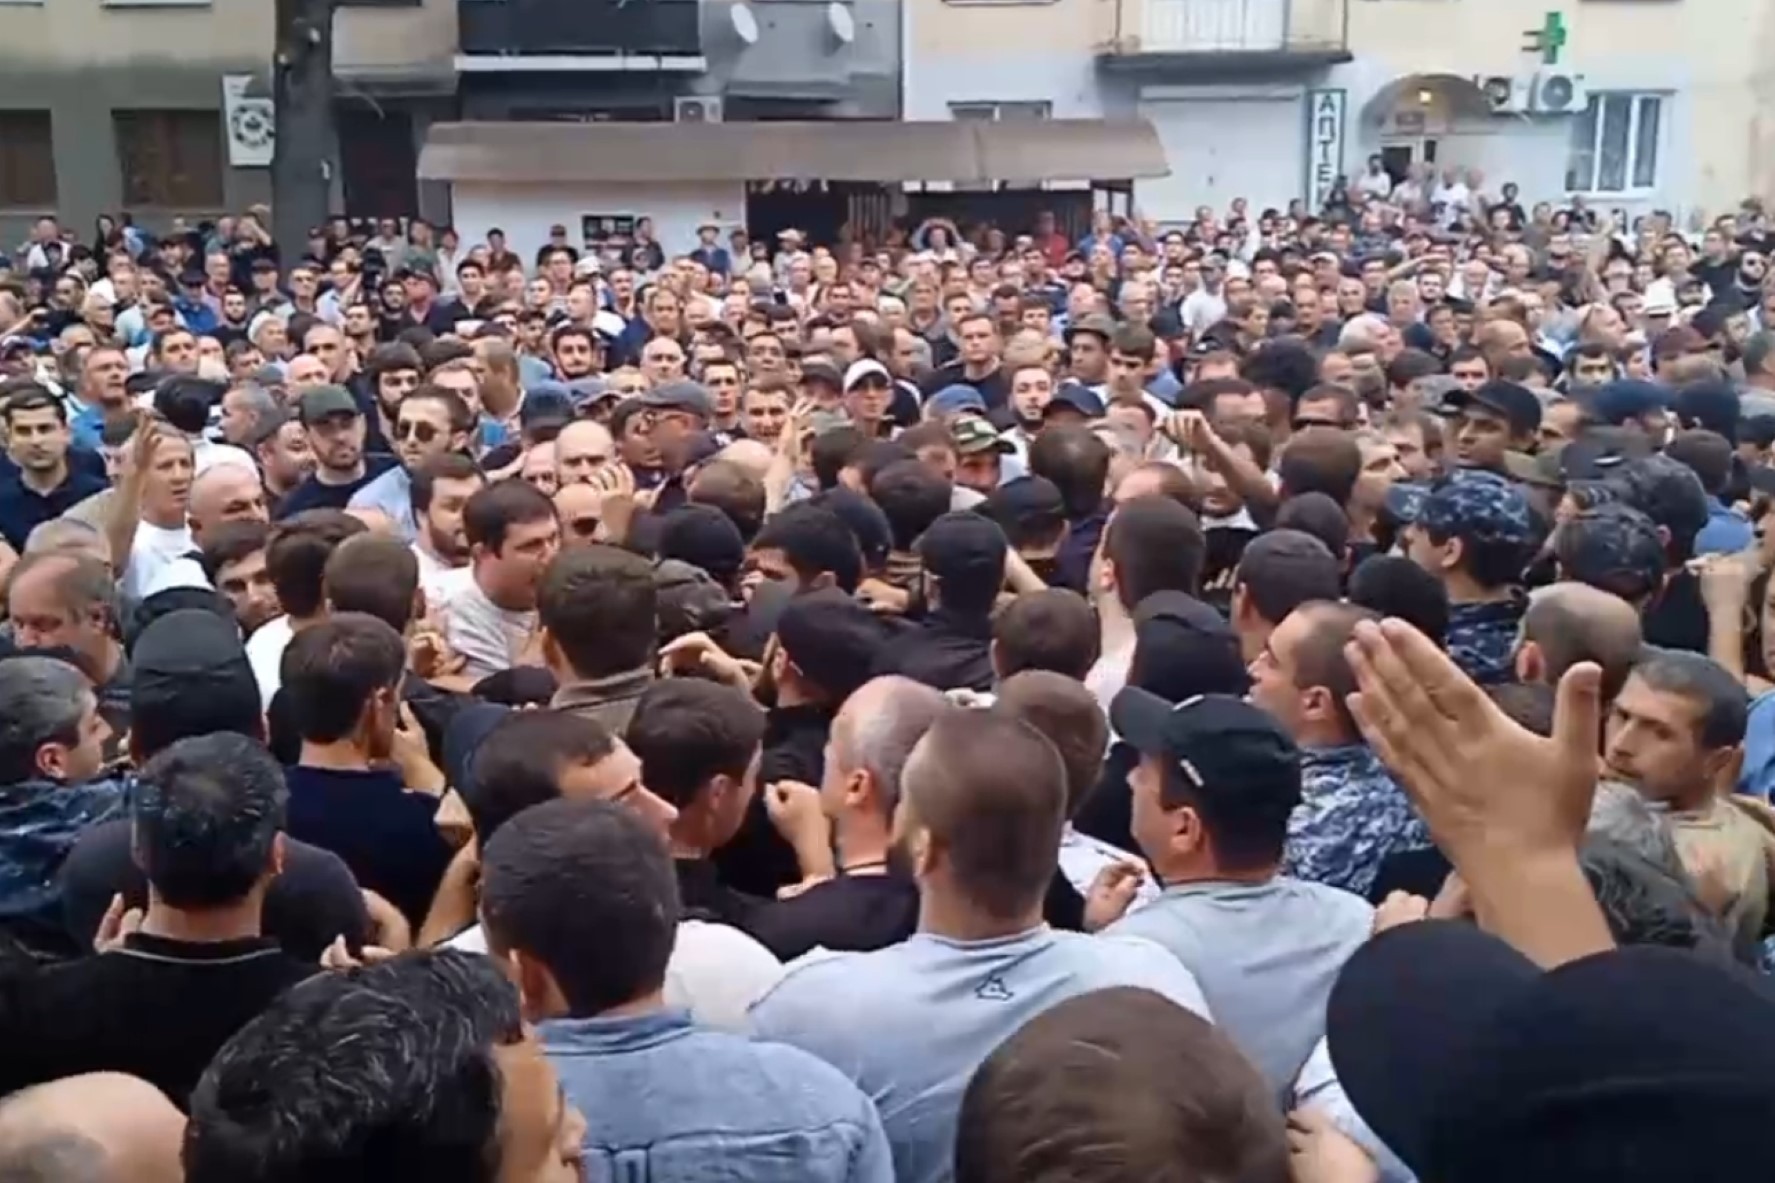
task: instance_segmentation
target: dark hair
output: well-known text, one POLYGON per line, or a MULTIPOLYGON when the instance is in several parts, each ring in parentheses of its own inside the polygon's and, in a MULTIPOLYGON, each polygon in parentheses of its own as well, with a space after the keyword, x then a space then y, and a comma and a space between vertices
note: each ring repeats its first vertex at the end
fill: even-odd
POLYGON ((511 527, 556 519, 555 506, 549 497, 524 481, 509 479, 493 483, 473 494, 464 507, 464 529, 469 545, 484 545, 497 556, 502 550, 511 527))
POLYGON ((494 1051, 526 1038, 517 990, 487 957, 444 950, 415 952, 350 971, 317 974, 283 994, 220 1049, 192 1094, 183 1157, 186 1183, 238 1183, 242 1180, 423 1179, 431 1183, 484 1183, 499 1176, 502 1076, 494 1051))
POLYGON ((1708 522, 1707 494, 1700 480, 1688 466, 1666 455, 1655 454, 1627 461, 1609 473, 1605 483, 1618 489, 1622 498, 1668 532, 1667 557, 1671 565, 1687 562, 1693 556, 1696 537, 1708 522))
POLYGON ((1348 431, 1358 424, 1360 417, 1360 403, 1355 391, 1349 387, 1334 383, 1321 383, 1310 388, 1299 396, 1294 405, 1294 413, 1298 416, 1300 404, 1308 402, 1333 401, 1338 405, 1336 428, 1341 431, 1348 431))
POLYGON ((892 465, 905 461, 915 461, 917 457, 911 448, 897 440, 891 440, 868 440, 851 462, 856 469, 865 488, 871 487, 877 475, 892 465))
POLYGON ((682 810, 717 776, 726 776, 737 782, 744 778, 764 736, 765 714, 744 692, 730 686, 700 680, 675 678, 656 682, 643 693, 624 735, 642 764, 642 778, 649 790, 682 810))
POLYGON ((1317 600, 1336 600, 1342 593, 1342 558, 1315 536, 1298 530, 1278 529, 1260 535, 1247 545, 1237 565, 1236 585, 1243 588, 1253 608, 1264 621, 1277 624, 1302 603, 1317 600))
POLYGON ((42 777, 37 767, 37 754, 45 744, 56 743, 72 746, 79 741, 79 728, 92 693, 89 682, 72 664, 47 656, 16 656, 0 661, 0 785, 11 785, 42 777))
POLYGON ((222 522, 205 531, 199 562, 212 586, 217 584, 222 568, 241 561, 254 553, 266 550, 271 528, 264 522, 243 520, 222 522))
POLYGON ((1157 339, 1150 328, 1130 322, 1125 322, 1117 328, 1110 342, 1110 350, 1150 362, 1157 353, 1157 339))
POLYGON ((1552 736, 1556 695, 1552 686, 1536 682, 1512 682, 1483 687, 1484 692, 1508 718, 1530 732, 1545 737, 1552 736))
POLYGON ((1100 654, 1100 630, 1092 609, 1081 594, 1065 589, 1047 588, 1017 596, 994 616, 992 630, 996 665, 999 676, 1006 679, 1026 670, 1047 670, 1083 681, 1100 654))
POLYGON ((17 412, 53 409, 58 421, 65 425, 68 420, 65 404, 50 391, 39 384, 26 380, 17 380, 0 385, 0 415, 10 428, 12 418, 17 412))
POLYGON ((1446 633, 1450 611, 1447 588, 1440 579, 1409 558, 1390 555, 1373 555, 1359 563, 1349 578, 1348 598, 1351 603, 1371 610, 1382 617, 1398 617, 1416 628, 1441 647, 1446 633))
POLYGON ((431 383, 426 383, 407 393, 401 400, 399 406, 403 407, 411 403, 422 401, 436 402, 445 408, 447 421, 452 432, 467 432, 473 429, 476 422, 474 412, 462 396, 454 390, 431 383))
POLYGON ((799 502, 771 518, 753 541, 752 550, 779 549, 803 587, 810 587, 821 575, 830 573, 837 587, 847 593, 854 592, 862 577, 862 560, 856 537, 845 523, 830 510, 799 502))
POLYGON ((1389 385, 1396 388, 1406 388, 1413 381, 1442 373, 1442 363, 1432 354, 1413 348, 1407 348, 1400 351, 1386 367, 1385 372, 1389 385))
POLYGON ((481 906, 492 947, 533 957, 545 966, 561 991, 572 1018, 590 1018, 659 990, 664 983, 681 910, 674 865, 661 838, 634 811, 614 802, 561 799, 536 805, 510 820, 486 846, 481 881, 481 906))
POLYGON ((1616 942, 1622 946, 1651 945, 1690 950, 1719 965, 1734 960, 1728 932, 1699 899, 1690 883, 1681 875, 1654 862, 1626 844, 1594 834, 1586 837, 1578 851, 1579 863, 1616 942))
POLYGON ((1021 917, 1039 905, 1056 870, 1067 799, 1066 770, 1054 746, 1027 724, 1003 715, 974 711, 942 716, 935 721, 912 752, 902 777, 902 798, 945 861, 953 888, 988 916, 998 919, 1021 917))
POLYGON ((893 547, 892 528, 883 510, 867 497, 848 488, 838 487, 815 495, 807 504, 828 511, 838 518, 851 530, 860 551, 863 574, 868 574, 881 568, 885 563, 893 547))
POLYGON ((832 428, 814 437, 809 448, 809 462, 821 490, 828 490, 838 485, 840 471, 852 462, 869 440, 855 427, 846 425, 832 428))
POLYGON ((428 511, 435 492, 436 481, 453 480, 485 479, 485 475, 476 461, 462 453, 446 452, 429 458, 416 470, 410 473, 410 502, 416 516, 423 517, 428 511))
POLYGON ((1230 1039, 1209 1023, 1151 990, 1116 986, 1074 997, 1042 1012, 999 1045, 975 1071, 961 1100, 955 1149, 954 1183, 1195 1183, 1218 1179, 1243 1183, 1290 1183, 1290 1161, 1283 1121, 1269 1085, 1230 1039))
POLYGON ((1102 545, 1104 557, 1115 564, 1118 598, 1127 610, 1157 591, 1181 591, 1193 596, 1198 592, 1205 555, 1205 539, 1195 514, 1167 496, 1144 496, 1119 504, 1104 530, 1102 545))
POLYGON ((1283 448, 1278 464, 1278 472, 1283 492, 1288 498, 1311 492, 1322 492, 1341 507, 1347 505, 1361 472, 1362 462, 1360 447, 1349 433, 1334 427, 1314 426, 1295 433, 1283 448))
POLYGON ((1358 623, 1380 619, 1375 613, 1358 605, 1321 601, 1304 605, 1295 611, 1307 615, 1309 627, 1295 649, 1295 686, 1300 689, 1326 687, 1334 701, 1336 714, 1350 735, 1357 732, 1347 704, 1348 697, 1357 690, 1355 675, 1345 653, 1358 623))
POLYGON ((951 509, 953 493, 950 484, 918 460, 895 462, 874 475, 869 483, 869 494, 886 516, 892 529, 895 550, 910 551, 918 538, 940 517, 951 509))
POLYGON ((402 677, 407 656, 400 634, 382 620, 360 613, 338 613, 295 634, 282 658, 282 691, 287 695, 292 724, 303 741, 320 743, 337 742, 351 733, 376 691, 395 689, 402 677))
POLYGON ((1707 749, 1718 749, 1743 743, 1745 737, 1749 710, 1749 697, 1742 683, 1709 657, 1681 650, 1654 650, 1633 668, 1632 674, 1654 690, 1688 699, 1703 708, 1699 733, 1700 744, 1707 749))
POLYGON ((393 536, 367 534, 348 539, 331 554, 324 570, 323 584, 327 601, 333 613, 363 613, 381 620, 398 633, 404 633, 413 620, 416 596, 420 585, 418 563, 413 549, 393 536))
POLYGON ((1056 425, 1043 430, 1030 445, 1028 460, 1030 472, 1053 482, 1059 489, 1069 518, 1075 519, 1089 516, 1101 506, 1112 454, 1108 446, 1090 429, 1082 425, 1056 425))
POLYGON ((172 908, 203 909, 237 903, 270 874, 273 845, 284 824, 287 796, 282 769, 263 744, 243 736, 224 732, 181 739, 158 753, 141 768, 132 795, 133 840, 137 860, 158 896, 172 908))
MULTIPOLYGON (((1240 366, 1241 377, 1253 386, 1283 392, 1292 403, 1317 382, 1319 362, 1312 350, 1302 342, 1275 340, 1267 342, 1244 359, 1240 366)), ((1203 409, 1211 410, 1213 394, 1222 392, 1217 390, 1209 395, 1203 409)))
POLYGON ((363 522, 341 510, 319 509, 299 513, 273 526, 266 545, 267 575, 285 612, 295 618, 311 618, 319 612, 323 604, 325 567, 334 550, 346 539, 368 531, 363 522))
POLYGON ((1304 533, 1316 538, 1342 563, 1349 546, 1350 523, 1343 505, 1324 493, 1310 492, 1287 497, 1277 510, 1273 528, 1304 533))
POLYGON ((1704 430, 1690 430, 1678 433, 1665 448, 1665 455, 1685 465, 1695 472, 1707 494, 1718 496, 1725 490, 1731 478, 1734 453, 1732 444, 1715 432, 1704 430))
POLYGON ((1066 780, 1066 811, 1068 818, 1075 816, 1099 778, 1110 737, 1108 722, 1094 695, 1076 678, 1052 671, 1030 669, 1004 678, 999 685, 993 710, 1027 724, 1053 744, 1062 761, 1066 780))
POLYGON ((482 850, 508 821, 526 809, 560 797, 560 773, 571 763, 595 764, 612 754, 619 738, 604 725, 591 717, 558 710, 528 710, 513 712, 492 727, 474 750, 462 785, 458 786, 482 850))
POLYGON ((607 544, 566 549, 557 555, 543 574, 538 591, 539 621, 576 675, 583 678, 599 678, 647 666, 657 639, 659 604, 653 568, 648 561, 628 551, 607 544))

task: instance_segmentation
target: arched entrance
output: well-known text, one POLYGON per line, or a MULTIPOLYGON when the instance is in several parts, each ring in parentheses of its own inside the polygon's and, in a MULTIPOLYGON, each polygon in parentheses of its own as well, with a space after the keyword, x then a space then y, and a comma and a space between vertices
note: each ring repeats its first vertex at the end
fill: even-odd
POLYGON ((1448 74, 1408 74, 1385 85, 1364 104, 1360 117, 1365 141, 1378 144, 1383 166, 1397 184, 1412 165, 1436 166, 1447 161, 1446 142, 1459 124, 1490 118, 1494 105, 1476 79, 1448 74))

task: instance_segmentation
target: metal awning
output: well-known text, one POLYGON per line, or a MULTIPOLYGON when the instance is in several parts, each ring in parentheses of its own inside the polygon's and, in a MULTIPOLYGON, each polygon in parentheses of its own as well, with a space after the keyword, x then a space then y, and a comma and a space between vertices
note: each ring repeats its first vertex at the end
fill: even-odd
POLYGON ((431 125, 419 158, 418 175, 423 180, 480 183, 650 183, 808 179, 839 181, 984 183, 993 181, 1124 180, 1166 176, 1170 170, 1156 132, 1147 121, 1062 120, 1041 122, 881 122, 869 121, 698 123, 449 123, 431 125))

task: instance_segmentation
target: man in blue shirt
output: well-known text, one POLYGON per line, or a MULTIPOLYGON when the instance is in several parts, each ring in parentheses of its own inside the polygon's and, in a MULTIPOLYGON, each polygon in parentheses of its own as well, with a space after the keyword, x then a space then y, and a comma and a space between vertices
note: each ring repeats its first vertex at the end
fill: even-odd
POLYGON ((1722 497, 1732 478, 1734 451, 1732 443, 1712 430, 1690 430, 1679 433, 1667 446, 1666 455, 1692 469, 1700 480, 1707 495, 1707 522, 1695 537, 1694 555, 1738 553, 1755 543, 1755 530, 1746 515, 1726 504, 1722 497))
POLYGON ((719 228, 712 224, 704 224, 698 228, 699 244, 690 254, 691 258, 700 263, 712 273, 725 277, 731 274, 732 266, 730 253, 718 244, 719 228))
POLYGON ((71 435, 65 403, 45 388, 29 383, 11 385, 0 413, 7 427, 7 456, 10 462, 0 469, 0 534, 14 550, 22 551, 32 530, 109 486, 102 474, 70 464, 71 435))

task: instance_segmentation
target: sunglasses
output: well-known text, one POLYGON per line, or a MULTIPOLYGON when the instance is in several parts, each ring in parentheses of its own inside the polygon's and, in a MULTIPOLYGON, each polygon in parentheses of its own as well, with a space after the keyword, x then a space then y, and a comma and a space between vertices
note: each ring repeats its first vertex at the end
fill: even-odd
POLYGON ((420 421, 397 421, 395 428, 396 439, 404 441, 412 438, 422 444, 429 444, 439 437, 440 431, 434 424, 420 421))

